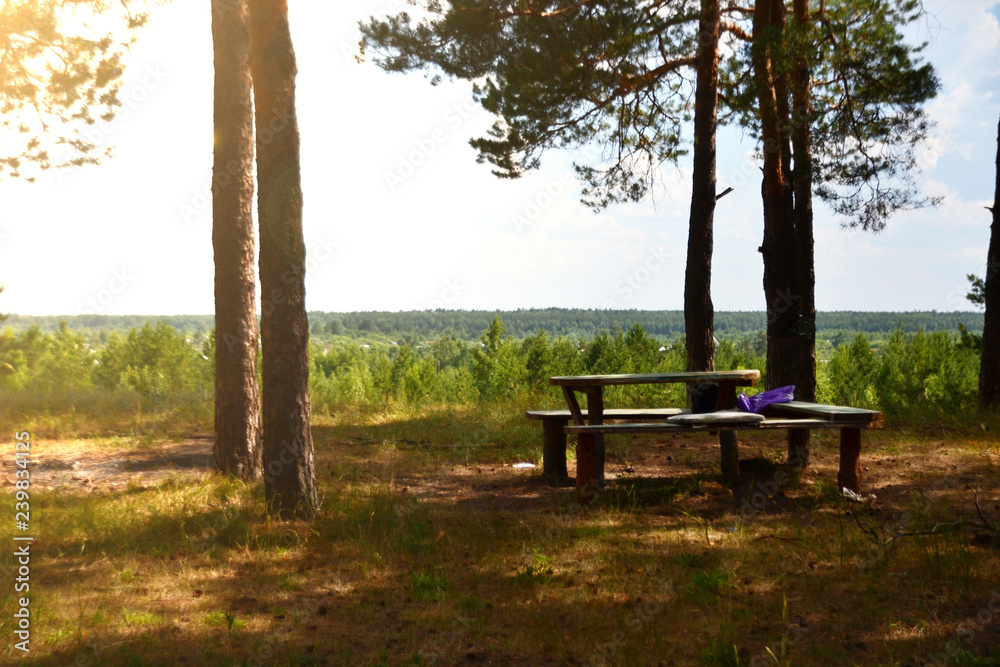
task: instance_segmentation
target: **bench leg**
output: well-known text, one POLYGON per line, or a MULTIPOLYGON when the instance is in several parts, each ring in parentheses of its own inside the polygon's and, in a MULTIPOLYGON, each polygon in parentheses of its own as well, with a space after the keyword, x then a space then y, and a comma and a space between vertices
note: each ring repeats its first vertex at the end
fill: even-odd
POLYGON ((739 475, 739 462, 738 441, 736 431, 719 431, 719 437, 721 452, 721 464, 723 484, 726 486, 733 486, 739 475))
POLYGON ((605 465, 606 455, 604 434, 594 434, 594 478, 596 481, 598 491, 604 490, 605 486, 605 465))
POLYGON ((860 466, 861 432, 859 428, 842 428, 840 432, 840 460, 838 478, 838 489, 847 488, 860 494, 860 484, 861 470, 860 466))
POLYGON ((788 456, 787 461, 790 466, 805 469, 808 465, 809 455, 810 433, 810 429, 789 429, 787 438, 788 444, 788 456))
POLYGON ((600 481, 597 476, 596 443, 597 436, 593 434, 578 434, 577 439, 577 446, 576 459, 577 463, 576 478, 577 502, 584 505, 588 504, 595 499, 601 488, 600 481))
POLYGON ((563 429, 568 423, 568 419, 543 419, 543 476, 557 482, 562 482, 568 480, 567 461, 567 437, 563 429))

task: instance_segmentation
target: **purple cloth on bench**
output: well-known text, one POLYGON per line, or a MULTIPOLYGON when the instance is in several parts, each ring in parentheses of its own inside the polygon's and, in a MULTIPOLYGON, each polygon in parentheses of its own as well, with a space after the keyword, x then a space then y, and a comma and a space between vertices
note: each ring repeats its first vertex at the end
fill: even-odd
POLYGON ((738 407, 745 412, 755 413, 759 413, 768 406, 773 404, 789 402, 794 400, 794 394, 795 386, 791 385, 763 392, 759 394, 749 397, 745 393, 741 393, 737 398, 738 407))

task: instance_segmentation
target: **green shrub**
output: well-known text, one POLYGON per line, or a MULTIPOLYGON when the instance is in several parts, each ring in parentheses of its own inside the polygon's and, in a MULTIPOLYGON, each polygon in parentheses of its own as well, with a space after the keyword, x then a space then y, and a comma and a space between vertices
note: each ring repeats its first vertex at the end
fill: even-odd
MULTIPOLYGON (((368 407, 394 404, 468 406, 479 402, 502 406, 564 407, 562 392, 547 381, 557 375, 677 372, 687 368, 684 338, 665 344, 649 335, 640 324, 599 334, 590 341, 551 337, 544 331, 518 342, 509 336, 502 321, 497 317, 476 343, 467 343, 450 334, 424 345, 415 336, 399 345, 375 338, 365 342, 343 337, 310 346, 310 389, 314 410, 331 414, 348 407, 368 407)), ((109 336, 101 349, 95 351, 81 334, 64 326, 54 333, 43 333, 37 326, 16 335, 10 328, 0 334, 0 417, 34 416, 46 423, 57 423, 60 414, 81 427, 89 414, 109 422, 139 424, 143 413, 210 424, 215 335, 199 346, 163 322, 109 336)), ((830 361, 817 363, 818 401, 878 409, 897 419, 938 420, 976 412, 981 340, 965 331, 906 334, 898 329, 883 343, 873 344, 864 334, 850 340, 839 331, 830 361)), ((607 406, 685 405, 684 384, 613 386, 604 392, 607 406)), ((722 370, 755 368, 765 371, 766 336, 758 334, 721 340, 716 349, 716 368, 722 370)))
POLYGON ((212 361, 206 358, 187 341, 184 335, 162 321, 155 325, 147 323, 140 329, 133 328, 124 337, 114 332, 99 356, 99 365, 95 368, 94 375, 97 384, 108 390, 131 390, 147 403, 163 401, 168 395, 208 393, 212 386, 212 361))
POLYGON ((882 410, 891 416, 908 419, 948 419, 975 411, 978 399, 979 352, 963 342, 962 337, 946 332, 905 334, 902 330, 895 330, 882 348, 873 347, 864 335, 859 334, 852 343, 838 345, 822 376, 821 397, 834 403, 882 410))
POLYGON ((501 319, 497 316, 481 338, 482 346, 473 352, 472 369, 473 380, 482 400, 493 401, 503 398, 512 398, 526 393, 528 381, 528 372, 524 358, 518 345, 507 334, 501 319))

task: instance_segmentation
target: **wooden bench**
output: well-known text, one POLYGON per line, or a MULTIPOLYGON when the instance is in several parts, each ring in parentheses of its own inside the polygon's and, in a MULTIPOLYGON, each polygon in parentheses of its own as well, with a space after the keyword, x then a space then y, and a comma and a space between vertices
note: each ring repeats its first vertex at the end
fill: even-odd
MULTIPOLYGON (((808 434, 813 429, 840 429, 840 460, 838 476, 838 488, 847 488, 860 493, 860 455, 861 445, 860 432, 862 428, 880 428, 883 424, 881 412, 863 409, 795 401, 787 403, 773 405, 764 411, 765 420, 757 423, 726 423, 712 422, 709 413, 704 424, 692 425, 667 422, 656 423, 602 424, 597 425, 575 424, 564 426, 564 434, 595 436, 599 434, 644 434, 690 432, 715 432, 784 429, 789 431, 789 441, 793 441, 792 432, 805 433, 805 451, 796 451, 797 464, 804 466, 808 459, 808 434)), ((578 501, 587 503, 595 494, 595 489, 587 487, 587 481, 578 479, 578 501)), ((580 464, 581 451, 578 446, 578 469, 590 467, 591 463, 580 464)), ((733 476, 724 469, 724 478, 733 476)), ((796 441, 801 446, 802 438, 797 436, 796 441)), ((723 479, 729 483, 733 479, 723 479)))
MULTIPOLYGON (((561 410, 543 410, 527 411, 526 415, 529 420, 542 421, 543 431, 543 475, 557 481, 564 481, 569 479, 567 468, 567 436, 564 429, 572 419, 572 413, 567 409, 561 410)), ((687 408, 637 408, 635 409, 609 409, 604 411, 603 415, 605 419, 651 422, 663 420, 675 415, 690 412, 687 408)), ((581 413, 584 419, 588 418, 588 411, 584 408, 581 413)))

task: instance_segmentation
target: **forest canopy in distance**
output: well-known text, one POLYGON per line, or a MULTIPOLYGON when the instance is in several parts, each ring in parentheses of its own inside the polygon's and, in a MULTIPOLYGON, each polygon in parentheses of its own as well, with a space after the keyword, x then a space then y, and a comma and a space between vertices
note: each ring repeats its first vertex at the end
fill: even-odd
MULTIPOLYGON (((618 328, 626 330, 638 321, 648 334, 670 340, 684 334, 684 311, 603 310, 548 308, 510 311, 483 311, 446 310, 389 312, 381 311, 340 313, 332 312, 309 312, 310 329, 314 336, 345 336, 363 338, 383 336, 402 339, 433 340, 447 333, 465 340, 477 340, 497 315, 501 318, 509 334, 515 338, 525 338, 544 330, 554 336, 590 338, 601 332, 618 328)), ((968 311, 940 312, 936 311, 886 312, 831 311, 817 313, 817 328, 820 333, 842 331, 882 334, 898 329, 911 334, 917 331, 958 331, 961 324, 970 332, 982 332, 983 313, 968 311)), ((178 329, 195 334, 207 334, 215 324, 212 315, 138 316, 120 316, 93 314, 70 316, 24 316, 12 314, 2 325, 19 332, 37 325, 42 331, 56 331, 63 320, 70 329, 96 334, 123 331, 150 321, 163 321, 178 329)), ((764 311, 730 311, 714 313, 716 336, 732 336, 754 333, 766 329, 767 317, 764 311)))

